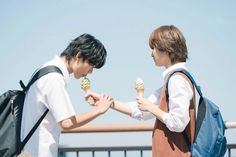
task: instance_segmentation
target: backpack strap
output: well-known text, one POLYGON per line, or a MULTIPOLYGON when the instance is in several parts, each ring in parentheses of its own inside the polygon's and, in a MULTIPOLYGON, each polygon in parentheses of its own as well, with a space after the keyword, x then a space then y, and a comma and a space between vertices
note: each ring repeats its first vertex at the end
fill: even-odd
POLYGON ((176 71, 175 71, 171 74, 170 75, 167 80, 166 83, 166 95, 168 99, 169 97, 168 90, 168 86, 169 80, 173 74, 178 72, 182 73, 187 76, 195 87, 200 97, 203 97, 200 86, 198 86, 193 78, 189 72, 183 69, 184 70, 176 71))
MULTIPOLYGON (((63 74, 62 72, 58 67, 54 66, 47 66, 43 68, 38 71, 34 75, 27 85, 26 88, 24 85, 22 81, 20 81, 21 87, 23 84, 23 88, 22 86, 24 92, 27 92, 32 84, 40 78, 45 75, 49 73, 56 72, 61 74, 62 76, 63 74)), ((22 142, 21 141, 21 145, 19 147, 18 152, 19 152, 23 149, 25 145, 33 134, 38 127, 49 111, 49 109, 46 109, 46 111, 44 113, 33 127, 22 142)))
POLYGON ((24 92, 27 92, 32 84, 40 78, 45 75, 52 72, 56 72, 61 74, 62 76, 63 74, 59 68, 55 66, 47 66, 37 71, 27 85, 27 86, 24 85, 21 79, 20 82, 19 82, 21 86, 22 87, 24 92))
MULTIPOLYGON (((200 97, 200 99, 201 101, 203 97, 202 94, 200 87, 201 86, 198 86, 193 78, 189 72, 185 70, 181 70, 179 71, 175 71, 172 73, 170 75, 167 79, 166 84, 166 91, 167 107, 169 111, 169 97, 168 88, 169 80, 171 77, 172 76, 176 73, 178 73, 178 72, 183 74, 188 77, 188 78, 196 89, 200 97)), ((188 146, 192 144, 191 143, 187 135, 187 134, 185 129, 182 133, 183 136, 188 146)), ((196 134, 198 131, 200 127, 201 126, 195 126, 196 130, 195 128, 195 133, 194 138, 195 140, 196 134)), ((204 116, 200 113, 204 113, 202 112, 198 112, 201 114, 197 116, 199 117, 203 117, 204 116)), ((197 121, 199 120, 198 118, 197 121)), ((196 113, 196 110, 195 111, 196 113)))
MULTIPOLYGON (((197 115, 195 130, 195 135, 194 139, 196 139, 196 137, 199 131, 203 120, 205 116, 206 108, 207 107, 201 106, 203 107, 198 106, 198 111, 196 115, 197 115)), ((178 71, 186 75, 191 81, 195 87, 200 97, 199 100, 199 105, 201 105, 201 102, 204 101, 204 98, 200 88, 200 86, 198 86, 193 78, 189 72, 185 70, 180 70, 182 71, 178 71)))

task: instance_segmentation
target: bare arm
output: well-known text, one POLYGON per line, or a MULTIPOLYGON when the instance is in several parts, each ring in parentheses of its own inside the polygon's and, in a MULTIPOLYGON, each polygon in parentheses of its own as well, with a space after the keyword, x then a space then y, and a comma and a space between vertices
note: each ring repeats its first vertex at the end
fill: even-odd
POLYGON ((94 119, 101 114, 99 113, 95 108, 87 112, 77 115, 74 116, 61 121, 60 124, 62 129, 65 130, 69 130, 74 128, 79 127, 89 122, 94 119))
MULTIPOLYGON (((131 116, 132 112, 132 111, 129 105, 127 104, 129 103, 122 102, 115 100, 114 101, 114 102, 110 107, 115 110, 127 115, 131 116)), ((89 104, 94 105, 96 105, 96 101, 99 101, 100 94, 95 93, 91 91, 90 90, 88 94, 87 92, 86 100, 89 104)))
POLYGON ((59 122, 63 130, 69 130, 74 128, 79 127, 85 124, 86 124, 100 115, 106 112, 113 103, 113 99, 111 97, 105 96, 100 96, 99 101, 96 102, 96 106, 91 110, 87 112, 80 114, 76 115, 61 121, 62 122, 59 122))
POLYGON ((132 113, 131 109, 127 103, 121 102, 115 100, 113 104, 112 103, 111 108, 115 110, 130 116, 132 115, 132 113))

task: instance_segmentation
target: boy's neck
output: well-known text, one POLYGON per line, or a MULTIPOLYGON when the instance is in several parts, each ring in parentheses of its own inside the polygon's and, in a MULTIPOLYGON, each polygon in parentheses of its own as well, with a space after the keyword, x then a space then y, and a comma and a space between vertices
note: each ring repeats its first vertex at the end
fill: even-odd
POLYGON ((66 66, 67 69, 70 75, 73 71, 72 68, 71 64, 72 66, 71 62, 68 61, 65 56, 62 56, 60 57, 66 66))

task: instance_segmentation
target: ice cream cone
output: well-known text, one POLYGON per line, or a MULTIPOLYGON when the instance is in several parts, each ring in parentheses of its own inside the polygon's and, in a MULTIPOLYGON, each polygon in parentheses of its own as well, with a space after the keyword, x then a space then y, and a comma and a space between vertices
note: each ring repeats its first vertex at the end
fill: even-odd
POLYGON ((143 97, 144 95, 144 88, 142 89, 136 89, 137 93, 139 97, 143 97))
POLYGON ((81 83, 81 89, 82 89, 87 93, 90 89, 90 80, 86 77, 84 77, 81 83))
POLYGON ((139 97, 143 97, 144 95, 144 84, 142 79, 141 78, 137 78, 137 79, 135 83, 135 90, 136 90, 139 97))

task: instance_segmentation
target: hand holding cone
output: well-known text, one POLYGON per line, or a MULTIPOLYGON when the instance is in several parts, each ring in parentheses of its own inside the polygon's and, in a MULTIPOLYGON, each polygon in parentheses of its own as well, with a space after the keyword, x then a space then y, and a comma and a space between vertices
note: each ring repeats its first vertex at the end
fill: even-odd
POLYGON ((144 91, 144 84, 142 79, 141 78, 137 78, 137 79, 135 83, 135 90, 136 90, 139 97, 143 97, 144 91))
POLYGON ((84 77, 81 83, 81 89, 82 89, 87 93, 90 89, 90 80, 86 77, 84 77))

